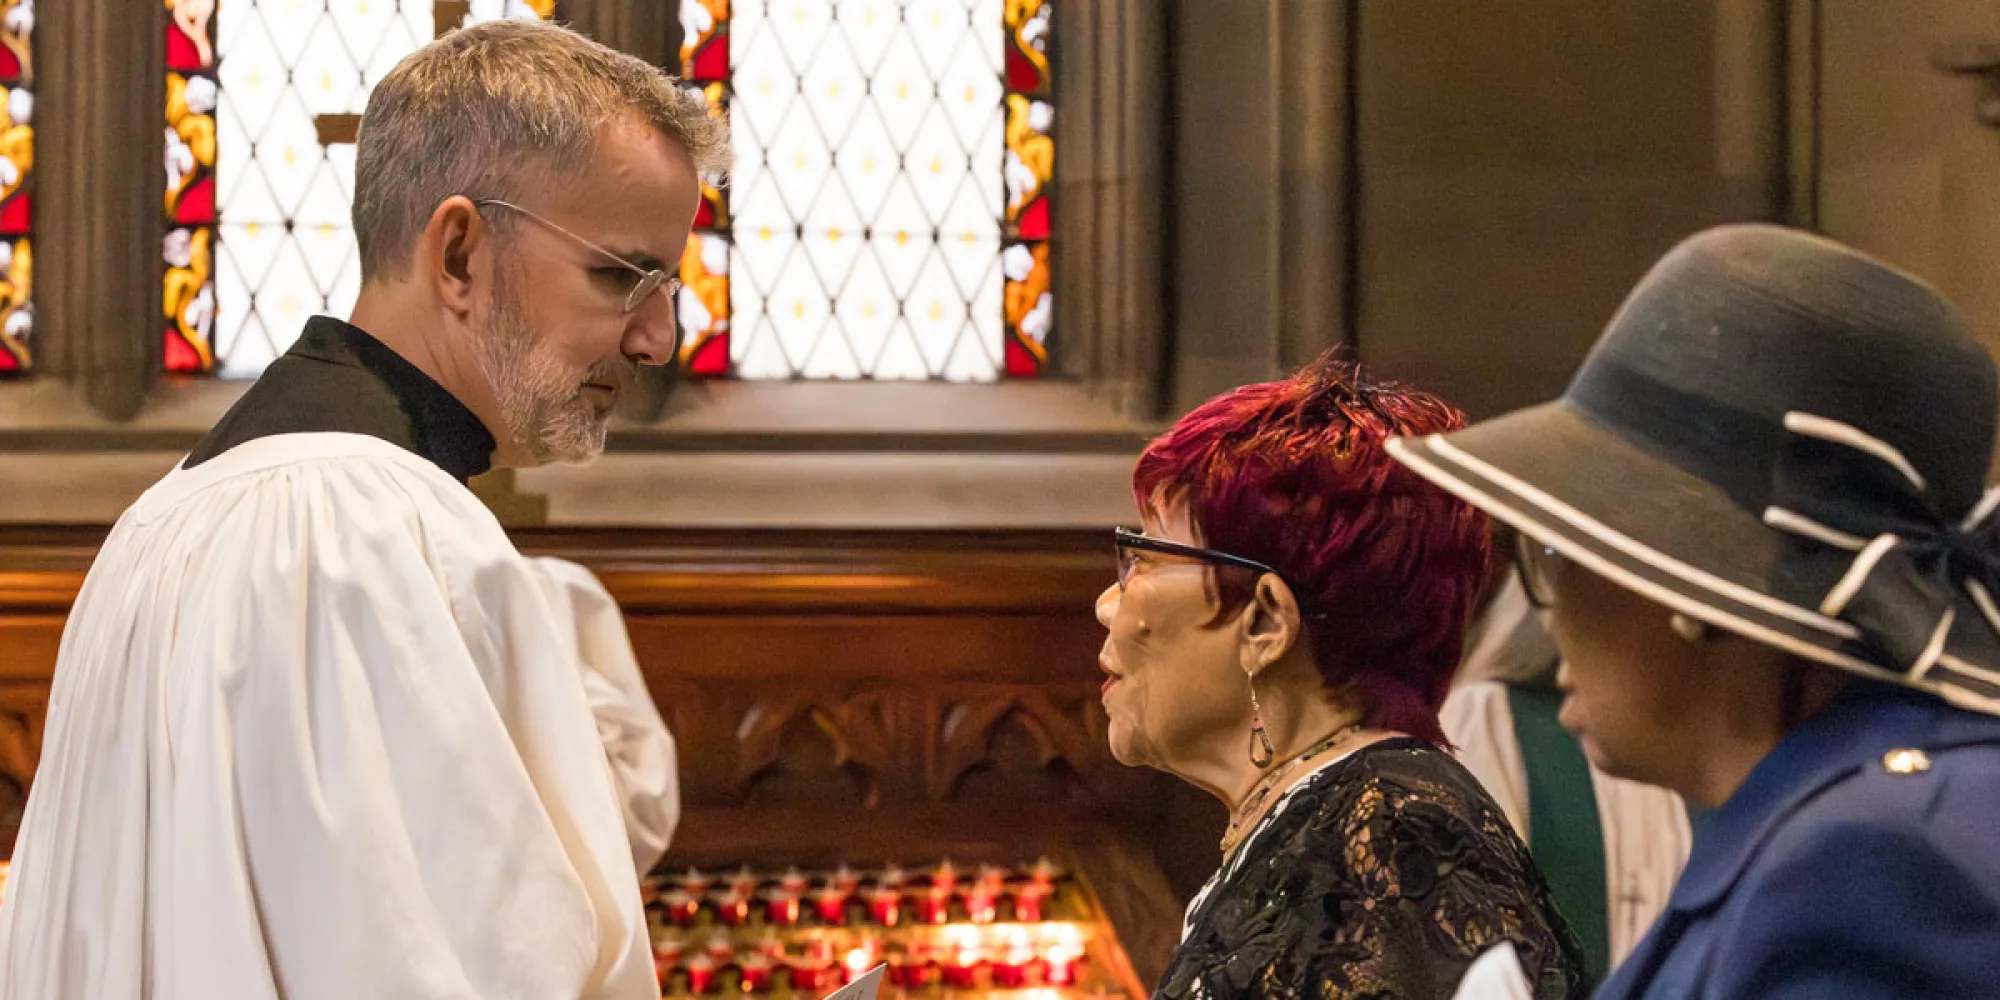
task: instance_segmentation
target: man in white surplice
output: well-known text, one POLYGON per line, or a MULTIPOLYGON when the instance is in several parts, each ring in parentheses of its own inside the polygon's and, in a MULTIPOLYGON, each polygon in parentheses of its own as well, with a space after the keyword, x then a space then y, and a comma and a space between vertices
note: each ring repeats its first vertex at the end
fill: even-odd
POLYGON ((80 592, 62 640, 41 758, 0 915, 0 996, 13 1000, 313 1000, 317 998, 657 998, 637 875, 671 828, 671 752, 643 734, 658 722, 629 663, 610 668, 582 629, 598 594, 563 567, 524 559, 464 482, 485 469, 587 459, 602 449, 607 413, 640 364, 670 364, 679 349, 667 270, 680 260, 699 201, 699 172, 725 166, 726 125, 655 69, 554 26, 508 20, 460 30, 406 58, 371 94, 360 135, 353 197, 362 284, 349 322, 317 316, 186 459, 120 517, 80 592))

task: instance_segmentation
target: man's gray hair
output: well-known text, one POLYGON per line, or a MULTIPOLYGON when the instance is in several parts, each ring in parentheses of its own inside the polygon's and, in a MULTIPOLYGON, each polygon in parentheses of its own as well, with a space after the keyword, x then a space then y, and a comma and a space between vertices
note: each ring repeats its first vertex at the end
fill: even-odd
POLYGON ((729 125, 702 98, 653 66, 561 27, 524 19, 493 20, 453 32, 406 57, 373 89, 359 130, 353 220, 364 279, 398 279, 408 270, 416 241, 439 203, 454 195, 517 200, 537 185, 554 183, 585 164, 594 152, 599 127, 631 109, 689 152, 698 170, 720 174, 729 161, 729 125))

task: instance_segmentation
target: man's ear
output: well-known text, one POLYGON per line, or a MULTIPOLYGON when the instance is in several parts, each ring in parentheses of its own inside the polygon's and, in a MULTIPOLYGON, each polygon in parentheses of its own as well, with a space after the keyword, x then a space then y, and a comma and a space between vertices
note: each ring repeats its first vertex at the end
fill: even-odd
POLYGON ((1296 597, 1289 586, 1275 574, 1265 573, 1256 582, 1249 600, 1237 619, 1241 667, 1253 678, 1264 669, 1286 656, 1297 643, 1302 630, 1302 613, 1296 597))
POLYGON ((435 208, 419 240, 415 263, 420 267, 420 278, 431 282, 438 297, 453 313, 462 317, 469 316, 479 298, 476 289, 484 270, 492 267, 490 250, 492 246, 492 232, 476 206, 466 196, 456 195, 446 199, 435 208))

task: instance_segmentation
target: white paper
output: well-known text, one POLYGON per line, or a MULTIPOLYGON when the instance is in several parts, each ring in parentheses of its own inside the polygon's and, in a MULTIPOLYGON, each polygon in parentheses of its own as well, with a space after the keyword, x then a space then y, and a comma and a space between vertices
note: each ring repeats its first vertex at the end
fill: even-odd
POLYGON ((878 965, 827 996, 824 1000, 875 1000, 886 969, 885 963, 878 965))

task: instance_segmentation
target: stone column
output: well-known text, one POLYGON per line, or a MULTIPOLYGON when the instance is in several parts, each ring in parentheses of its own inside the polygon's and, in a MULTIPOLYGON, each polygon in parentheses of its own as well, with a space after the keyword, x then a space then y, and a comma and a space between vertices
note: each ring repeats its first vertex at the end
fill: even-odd
POLYGON ((37 330, 47 371, 70 382, 97 411, 117 421, 134 417, 161 369, 165 174, 162 159, 164 119, 164 6, 130 0, 68 0, 37 5, 36 147, 37 330))
POLYGON ((1166 158, 1172 87, 1168 74, 1168 8, 1157 0, 1063 1, 1055 6, 1055 236, 1052 245, 1057 317, 1053 350, 1058 371, 1086 382, 1122 412, 1145 419, 1158 415, 1161 405, 1170 311, 1166 286, 1166 240, 1169 191, 1166 158))

